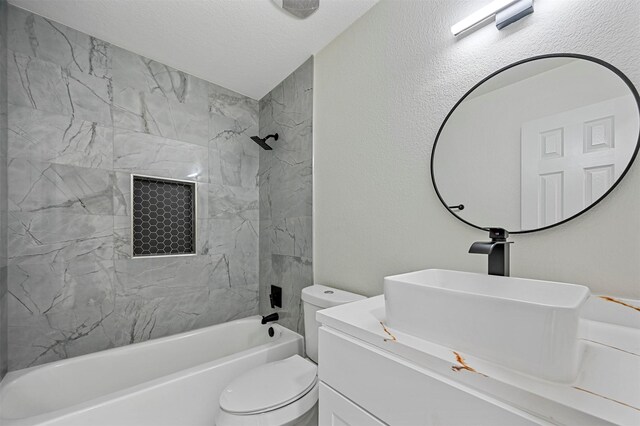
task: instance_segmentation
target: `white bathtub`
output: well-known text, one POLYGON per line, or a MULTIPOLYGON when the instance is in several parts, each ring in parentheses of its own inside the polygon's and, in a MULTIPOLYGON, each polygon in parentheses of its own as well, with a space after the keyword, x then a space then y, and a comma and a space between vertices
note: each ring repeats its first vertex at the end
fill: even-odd
POLYGON ((219 396, 226 385, 239 374, 249 369, 268 362, 303 353, 303 341, 301 336, 279 325, 260 325, 260 316, 255 316, 180 334, 8 373, 0 386, 0 426, 43 425, 121 426, 128 425, 170 426, 213 425, 218 409, 219 396), (267 330, 271 326, 275 329, 274 337, 269 337, 267 330))

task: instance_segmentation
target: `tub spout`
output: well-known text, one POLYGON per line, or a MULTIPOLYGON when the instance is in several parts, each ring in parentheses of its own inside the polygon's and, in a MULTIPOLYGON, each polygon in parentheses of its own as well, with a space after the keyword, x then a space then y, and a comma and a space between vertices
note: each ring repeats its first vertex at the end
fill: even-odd
POLYGON ((280 320, 279 319, 279 314, 277 313, 273 313, 262 317, 261 324, 267 324, 268 322, 272 322, 280 320))

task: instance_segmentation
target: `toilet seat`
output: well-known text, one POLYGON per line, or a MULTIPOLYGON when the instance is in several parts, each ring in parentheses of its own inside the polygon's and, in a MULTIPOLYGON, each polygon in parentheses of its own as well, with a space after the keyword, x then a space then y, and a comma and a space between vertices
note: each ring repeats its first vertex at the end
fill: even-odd
POLYGON ((220 407, 224 412, 234 415, 255 415, 272 411, 286 406, 302 398, 317 386, 317 366, 297 354, 284 360, 269 363, 248 371, 231 382, 222 393, 219 401, 220 407))
POLYGON ((248 415, 234 414, 229 413, 223 410, 219 410, 215 422, 216 426, 312 426, 318 426, 318 412, 319 382, 317 382, 307 394, 285 406, 264 413, 248 415))

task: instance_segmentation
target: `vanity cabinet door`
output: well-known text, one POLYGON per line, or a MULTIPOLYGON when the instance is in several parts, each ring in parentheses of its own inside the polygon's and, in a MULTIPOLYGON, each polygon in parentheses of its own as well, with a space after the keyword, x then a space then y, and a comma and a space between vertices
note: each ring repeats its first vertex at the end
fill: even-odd
MULTIPOLYGON (((549 422, 531 415, 483 393, 476 391, 366 343, 323 326, 319 333, 319 376, 320 380, 382 422, 395 426, 433 426, 437 425, 458 426, 550 426, 549 422)), ((320 395, 320 408, 324 403, 320 395)))
POLYGON ((319 426, 384 426, 384 424, 356 405, 329 387, 325 384, 320 382, 319 405, 319 426))

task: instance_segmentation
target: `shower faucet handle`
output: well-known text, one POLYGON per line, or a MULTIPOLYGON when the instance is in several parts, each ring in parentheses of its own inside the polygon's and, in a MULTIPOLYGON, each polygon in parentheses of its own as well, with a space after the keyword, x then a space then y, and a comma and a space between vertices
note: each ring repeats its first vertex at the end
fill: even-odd
POLYGON ((271 291, 269 295, 270 303, 272 309, 278 308, 282 308, 282 288, 278 286, 274 285, 271 285, 271 291))

